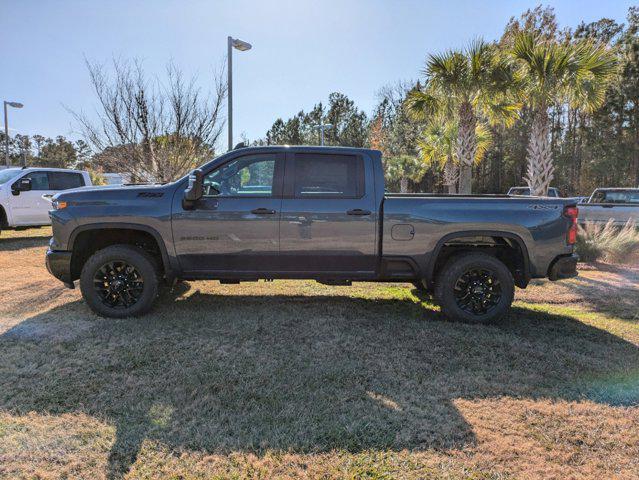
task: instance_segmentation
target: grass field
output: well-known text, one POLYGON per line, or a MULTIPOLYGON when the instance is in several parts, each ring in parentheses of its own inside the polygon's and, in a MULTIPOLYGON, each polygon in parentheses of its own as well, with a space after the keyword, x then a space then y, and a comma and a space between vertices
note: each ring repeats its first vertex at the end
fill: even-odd
POLYGON ((362 284, 352 287, 329 287, 310 282, 282 281, 223 286, 215 282, 184 283, 162 299, 151 315, 135 320, 104 320, 91 313, 76 290, 68 290, 47 274, 42 261, 50 229, 1 233, 0 250, 0 478, 375 478, 461 478, 484 479, 521 478, 637 478, 639 467, 639 267, 585 267, 579 278, 559 283, 537 282, 525 291, 518 291, 514 311, 494 326, 476 326, 445 321, 434 305, 406 285, 362 284))

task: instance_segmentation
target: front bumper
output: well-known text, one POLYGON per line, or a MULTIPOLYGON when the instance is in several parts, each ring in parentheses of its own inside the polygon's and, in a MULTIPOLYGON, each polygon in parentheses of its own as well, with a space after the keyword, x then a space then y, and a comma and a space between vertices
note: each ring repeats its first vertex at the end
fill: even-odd
POLYGON ((552 281, 575 277, 578 275, 577 270, 578 255, 574 254, 561 256, 555 259, 551 265, 548 272, 548 278, 552 281))
POLYGON ((64 283, 69 288, 74 288, 74 285, 71 279, 71 266, 72 252, 66 251, 59 251, 48 249, 46 253, 45 261, 47 269, 52 275, 64 283))

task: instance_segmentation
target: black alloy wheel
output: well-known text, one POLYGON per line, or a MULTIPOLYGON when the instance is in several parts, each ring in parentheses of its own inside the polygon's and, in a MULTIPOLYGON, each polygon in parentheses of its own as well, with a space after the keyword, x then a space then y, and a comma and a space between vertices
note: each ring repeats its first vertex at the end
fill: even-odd
POLYGON ((91 309, 101 316, 113 318, 121 318, 142 315, 150 310, 158 294, 159 282, 161 275, 160 264, 158 260, 141 248, 130 245, 112 245, 99 250, 89 257, 83 266, 80 276, 80 286, 83 297, 91 309))
POLYGON ((444 315, 451 319, 472 323, 487 323, 503 316, 508 310, 514 298, 514 281, 511 271, 501 260, 492 255, 482 252, 465 252, 453 256, 439 269, 435 281, 435 297, 440 305, 444 315))
POLYGON ((124 261, 111 261, 101 266, 96 272, 94 276, 94 287, 100 298, 103 304, 110 308, 119 308, 126 309, 131 307, 139 301, 144 289, 144 279, 138 270, 133 266, 124 261))
POLYGON ((489 313, 496 308, 501 299, 501 285, 498 279, 490 270, 478 268, 473 268, 462 274, 457 280, 454 287, 454 294, 456 303, 459 308, 474 315, 484 315, 489 313))

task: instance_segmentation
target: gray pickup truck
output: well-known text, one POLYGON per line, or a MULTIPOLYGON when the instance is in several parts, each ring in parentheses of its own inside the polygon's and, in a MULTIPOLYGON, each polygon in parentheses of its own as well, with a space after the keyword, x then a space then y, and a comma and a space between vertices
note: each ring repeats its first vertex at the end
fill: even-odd
POLYGON ((580 211, 578 221, 583 224, 587 222, 598 223, 606 223, 610 221, 616 226, 622 226, 631 220, 639 225, 639 188, 598 188, 592 194, 586 202, 579 204, 580 211))
POLYGON ((524 289, 532 278, 548 277, 553 280, 575 276, 577 258, 573 253, 577 214, 575 199, 492 196, 459 196, 385 193, 381 152, 347 147, 280 147, 241 148, 220 156, 176 182, 164 185, 69 191, 55 196, 51 213, 53 236, 46 257, 47 269, 71 289, 78 278, 84 300, 98 314, 110 317, 138 316, 151 308, 162 282, 169 285, 178 280, 218 280, 222 283, 278 279, 313 279, 330 285, 348 285, 355 281, 411 282, 421 290, 432 292, 448 317, 481 323, 501 316, 512 304, 515 285, 524 289))

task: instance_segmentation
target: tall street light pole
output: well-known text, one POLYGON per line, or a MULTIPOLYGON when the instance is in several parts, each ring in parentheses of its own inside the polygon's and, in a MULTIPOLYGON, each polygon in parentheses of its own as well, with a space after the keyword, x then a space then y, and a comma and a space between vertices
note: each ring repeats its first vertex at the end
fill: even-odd
POLYGON ((232 150, 233 146, 233 128, 232 105, 232 49, 234 48, 240 51, 246 51, 252 48, 251 44, 238 39, 235 39, 228 35, 227 40, 227 59, 228 65, 227 92, 228 96, 227 100, 228 116, 228 151, 232 150))
POLYGON ((15 108, 22 108, 24 105, 18 102, 14 102, 4 101, 4 114, 5 136, 5 163, 8 168, 9 166, 9 143, 8 122, 8 106, 15 108))
POLYGON ((322 119, 320 125, 314 125, 313 128, 320 131, 320 145, 323 146, 324 142, 325 130, 331 129, 334 126, 331 124, 324 124, 322 119))

